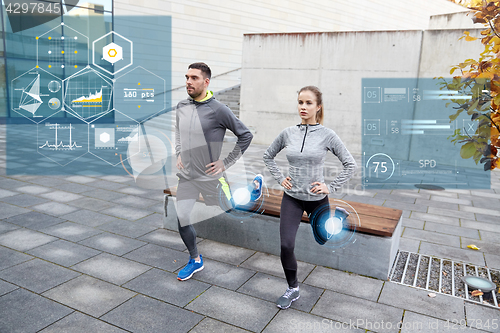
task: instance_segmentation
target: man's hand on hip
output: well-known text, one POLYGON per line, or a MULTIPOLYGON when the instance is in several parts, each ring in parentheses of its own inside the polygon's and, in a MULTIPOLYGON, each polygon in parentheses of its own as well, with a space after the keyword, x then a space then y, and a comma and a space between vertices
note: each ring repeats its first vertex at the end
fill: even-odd
POLYGON ((181 160, 181 156, 179 155, 177 158, 176 166, 179 170, 184 168, 184 166, 181 160))
POLYGON ((206 166, 207 168, 206 173, 209 175, 216 175, 224 171, 226 169, 222 160, 217 160, 217 161, 210 163, 207 165, 206 166))

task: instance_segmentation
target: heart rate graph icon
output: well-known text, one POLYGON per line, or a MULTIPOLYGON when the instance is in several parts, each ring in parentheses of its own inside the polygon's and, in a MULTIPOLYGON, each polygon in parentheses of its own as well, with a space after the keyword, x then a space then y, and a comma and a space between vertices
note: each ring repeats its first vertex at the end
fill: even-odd
POLYGON ((55 19, 68 12, 78 5, 79 0, 63 0, 60 2, 47 2, 27 0, 4 0, 4 9, 7 14, 13 34, 15 33, 41 25, 55 19))

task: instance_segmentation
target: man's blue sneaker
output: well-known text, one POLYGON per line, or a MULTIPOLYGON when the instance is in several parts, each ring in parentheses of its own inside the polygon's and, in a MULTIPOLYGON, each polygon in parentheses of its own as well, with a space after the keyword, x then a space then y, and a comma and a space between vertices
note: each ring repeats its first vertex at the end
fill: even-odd
POLYGON ((194 273, 200 271, 204 268, 202 256, 200 254, 200 262, 196 262, 195 259, 190 258, 190 259, 187 265, 181 270, 178 273, 177 279, 181 281, 184 281, 190 279, 194 273))
POLYGON ((253 180, 254 189, 253 190, 251 193, 251 200, 254 201, 258 200, 261 197, 263 188, 263 177, 261 174, 257 174, 255 178, 253 180))

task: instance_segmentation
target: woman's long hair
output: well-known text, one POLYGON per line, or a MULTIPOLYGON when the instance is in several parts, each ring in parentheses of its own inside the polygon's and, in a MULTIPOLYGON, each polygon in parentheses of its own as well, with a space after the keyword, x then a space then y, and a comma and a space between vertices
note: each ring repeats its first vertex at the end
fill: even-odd
POLYGON ((300 89, 301 90, 297 93, 299 94, 303 91, 310 91, 314 93, 316 97, 316 101, 317 105, 321 106, 319 111, 317 112, 316 117, 316 122, 320 124, 323 124, 324 113, 323 112, 322 94, 320 90, 315 86, 310 85, 312 86, 306 86, 300 89))

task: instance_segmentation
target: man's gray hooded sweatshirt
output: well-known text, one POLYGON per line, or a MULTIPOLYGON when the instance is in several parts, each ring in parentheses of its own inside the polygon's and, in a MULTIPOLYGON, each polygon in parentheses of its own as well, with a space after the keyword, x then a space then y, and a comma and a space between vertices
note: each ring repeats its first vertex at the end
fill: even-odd
POLYGON ((273 158, 283 149, 287 147, 286 154, 289 164, 289 176, 291 179, 292 186, 291 190, 285 189, 285 193, 294 198, 305 201, 314 201, 323 199, 327 194, 317 194, 310 192, 312 182, 319 182, 324 183, 324 163, 327 151, 330 151, 339 158, 343 166, 343 170, 328 186, 330 193, 334 192, 350 179, 353 175, 357 167, 355 160, 334 131, 319 124, 313 125, 301 124, 284 129, 273 142, 266 151, 263 158, 266 165, 275 179, 280 185, 286 177, 280 170, 273 158))
POLYGON ((234 148, 223 161, 224 165, 226 169, 233 165, 245 151, 249 146, 253 136, 249 130, 232 112, 228 107, 218 101, 212 95, 209 99, 199 102, 189 98, 178 103, 176 110, 176 126, 175 151, 177 156, 181 155, 181 160, 184 166, 180 171, 181 176, 188 180, 207 181, 218 179, 222 174, 212 176, 205 173, 207 169, 206 165, 220 159, 224 136, 227 128, 237 136, 237 142, 234 148))

